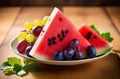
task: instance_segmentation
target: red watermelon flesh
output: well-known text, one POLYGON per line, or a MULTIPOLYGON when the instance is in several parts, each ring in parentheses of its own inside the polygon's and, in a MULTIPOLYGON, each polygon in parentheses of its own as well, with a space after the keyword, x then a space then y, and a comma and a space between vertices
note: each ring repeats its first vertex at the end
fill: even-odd
POLYGON ((62 51, 69 46, 70 41, 73 39, 78 39, 80 42, 80 50, 83 52, 85 52, 87 47, 91 44, 81 35, 76 27, 69 21, 67 17, 65 17, 61 11, 56 8, 55 8, 50 16, 50 17, 47 23, 43 29, 41 33, 35 43, 33 47, 30 52, 30 55, 36 58, 37 59, 43 60, 46 59, 52 59, 53 57, 54 52, 58 51, 62 51), (64 31, 64 35, 63 33, 64 31), (52 45, 51 43, 52 41, 52 45))
POLYGON ((97 56, 104 54, 112 49, 112 45, 106 40, 103 38, 92 29, 87 25, 86 24, 82 24, 79 29, 79 31, 91 44, 92 45, 96 48, 97 52, 97 56))

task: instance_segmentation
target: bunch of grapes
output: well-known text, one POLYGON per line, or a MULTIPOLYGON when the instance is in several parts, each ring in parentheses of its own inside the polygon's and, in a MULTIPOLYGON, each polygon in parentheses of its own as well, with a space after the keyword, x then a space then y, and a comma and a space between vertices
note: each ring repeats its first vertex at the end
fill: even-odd
POLYGON ((29 53, 33 46, 35 42, 42 30, 42 29, 45 25, 49 18, 49 16, 45 16, 42 20, 38 19, 37 19, 32 22, 25 22, 23 26, 24 26, 24 29, 20 31, 19 35, 18 33, 18 38, 17 49, 19 53, 28 55, 29 57, 29 53))

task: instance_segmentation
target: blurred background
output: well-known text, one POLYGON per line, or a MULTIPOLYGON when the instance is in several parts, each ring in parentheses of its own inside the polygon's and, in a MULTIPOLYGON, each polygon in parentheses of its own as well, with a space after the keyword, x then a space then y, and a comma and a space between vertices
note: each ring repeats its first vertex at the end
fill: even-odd
POLYGON ((0 6, 120 6, 120 0, 2 0, 2 2, 0 2, 0 6))

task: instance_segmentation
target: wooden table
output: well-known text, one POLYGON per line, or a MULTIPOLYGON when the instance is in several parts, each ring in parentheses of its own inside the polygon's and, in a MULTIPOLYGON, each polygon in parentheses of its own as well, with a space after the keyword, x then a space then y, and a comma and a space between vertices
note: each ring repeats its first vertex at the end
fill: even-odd
MULTIPOLYGON (((15 75, 9 76, 5 76, 1 70, 0 73, 0 79, 120 79, 120 59, 118 55, 116 55, 120 53, 120 11, 120 7, 60 7, 61 9, 68 18, 69 18, 78 28, 81 23, 85 22, 90 25, 90 24, 94 24, 101 32, 105 32, 109 31, 114 38, 114 41, 111 43, 114 45, 113 49, 114 53, 112 53, 106 57, 102 59, 89 63, 73 66, 56 66, 46 65, 42 65, 43 69, 43 71, 39 72, 31 72, 26 76, 22 78, 15 75)), ((50 15, 50 14, 53 9, 53 7, 4 7, 0 8, 0 64, 1 64, 6 61, 8 57, 12 57, 14 56, 19 58, 23 60, 23 58, 15 54, 10 50, 9 45, 10 41, 16 37, 23 25, 26 21, 32 21, 36 19, 41 19, 46 15, 50 15)))

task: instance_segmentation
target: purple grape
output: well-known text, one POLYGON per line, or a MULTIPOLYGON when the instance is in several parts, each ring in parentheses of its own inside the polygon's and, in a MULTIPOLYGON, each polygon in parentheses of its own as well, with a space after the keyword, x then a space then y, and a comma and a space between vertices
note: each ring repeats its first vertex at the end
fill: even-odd
POLYGON ((42 30, 43 29, 39 26, 35 26, 34 28, 33 26, 32 33, 37 37, 38 37, 40 33, 42 30))
POLYGON ((72 57, 76 60, 79 60, 83 58, 83 55, 81 51, 80 50, 76 50, 74 53, 74 57, 72 57))
POLYGON ((96 51, 95 47, 91 45, 92 46, 88 46, 87 49, 87 55, 89 58, 93 58, 96 57, 96 51))
POLYGON ((22 54, 25 54, 25 50, 27 46, 27 42, 24 40, 20 40, 22 41, 18 42, 17 47, 18 52, 22 54))
POLYGON ((70 47, 73 48, 77 48, 78 47, 80 43, 79 40, 75 39, 73 39, 70 43, 70 47))
POLYGON ((58 51, 56 52, 55 52, 53 56, 54 60, 59 61, 63 61, 64 60, 64 56, 62 51, 58 51))
POLYGON ((64 50, 64 56, 67 58, 69 58, 73 56, 74 54, 74 50, 72 48, 68 48, 64 50))
POLYGON ((31 57, 29 54, 30 50, 31 52, 32 46, 27 46, 26 50, 25 51, 26 55, 30 57, 31 57))

